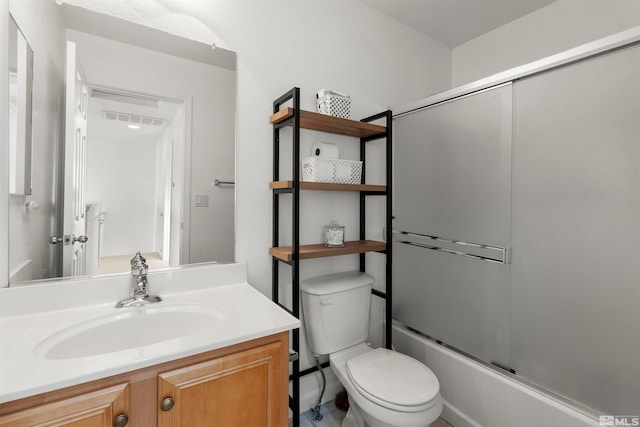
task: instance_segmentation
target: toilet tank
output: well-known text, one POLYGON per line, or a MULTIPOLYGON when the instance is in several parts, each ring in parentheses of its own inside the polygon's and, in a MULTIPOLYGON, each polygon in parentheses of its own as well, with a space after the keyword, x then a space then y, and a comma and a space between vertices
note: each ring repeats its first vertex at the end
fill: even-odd
POLYGON ((303 318, 309 347, 314 354, 330 354, 366 341, 368 335, 371 291, 374 281, 373 277, 368 274, 357 271, 331 274, 303 280, 300 286, 303 318))

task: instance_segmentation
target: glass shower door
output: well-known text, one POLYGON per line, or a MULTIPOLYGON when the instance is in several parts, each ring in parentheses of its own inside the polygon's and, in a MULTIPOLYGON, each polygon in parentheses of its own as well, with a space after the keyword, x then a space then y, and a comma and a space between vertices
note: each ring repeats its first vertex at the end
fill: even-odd
POLYGON ((427 108, 395 119, 394 188, 394 301, 394 318, 407 326, 486 361, 503 366, 509 366, 509 268, 506 250, 510 241, 510 207, 512 108, 512 86, 508 84, 427 108))
POLYGON ((514 85, 513 201, 511 309, 511 356, 518 375, 606 414, 640 415, 640 77, 640 48, 634 47, 518 81, 514 85))

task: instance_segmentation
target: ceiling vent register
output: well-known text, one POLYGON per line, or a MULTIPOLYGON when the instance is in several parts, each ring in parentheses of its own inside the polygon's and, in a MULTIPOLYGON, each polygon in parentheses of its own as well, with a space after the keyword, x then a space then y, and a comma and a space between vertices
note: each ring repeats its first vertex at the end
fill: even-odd
POLYGON ((157 126, 159 127, 164 125, 165 121, 164 119, 137 115, 119 112, 109 111, 103 110, 102 113, 104 119, 130 123, 132 124, 143 125, 157 126))

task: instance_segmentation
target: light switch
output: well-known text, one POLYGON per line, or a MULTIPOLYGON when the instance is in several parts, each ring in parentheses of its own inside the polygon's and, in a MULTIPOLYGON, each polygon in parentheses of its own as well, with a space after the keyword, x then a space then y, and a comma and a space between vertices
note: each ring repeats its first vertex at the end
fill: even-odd
POLYGON ((209 205, 209 195, 196 195, 195 198, 195 207, 208 207, 209 205))

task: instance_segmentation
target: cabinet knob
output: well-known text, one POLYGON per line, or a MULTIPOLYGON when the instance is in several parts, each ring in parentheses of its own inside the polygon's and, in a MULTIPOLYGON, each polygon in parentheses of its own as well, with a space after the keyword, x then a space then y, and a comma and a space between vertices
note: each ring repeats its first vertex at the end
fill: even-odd
POLYGON ((123 427, 127 425, 129 420, 127 415, 125 414, 120 414, 114 419, 113 423, 113 427, 123 427))
POLYGON ((164 399, 163 399, 160 405, 161 410, 163 411, 167 411, 171 410, 174 406, 175 402, 172 398, 168 397, 164 399))

